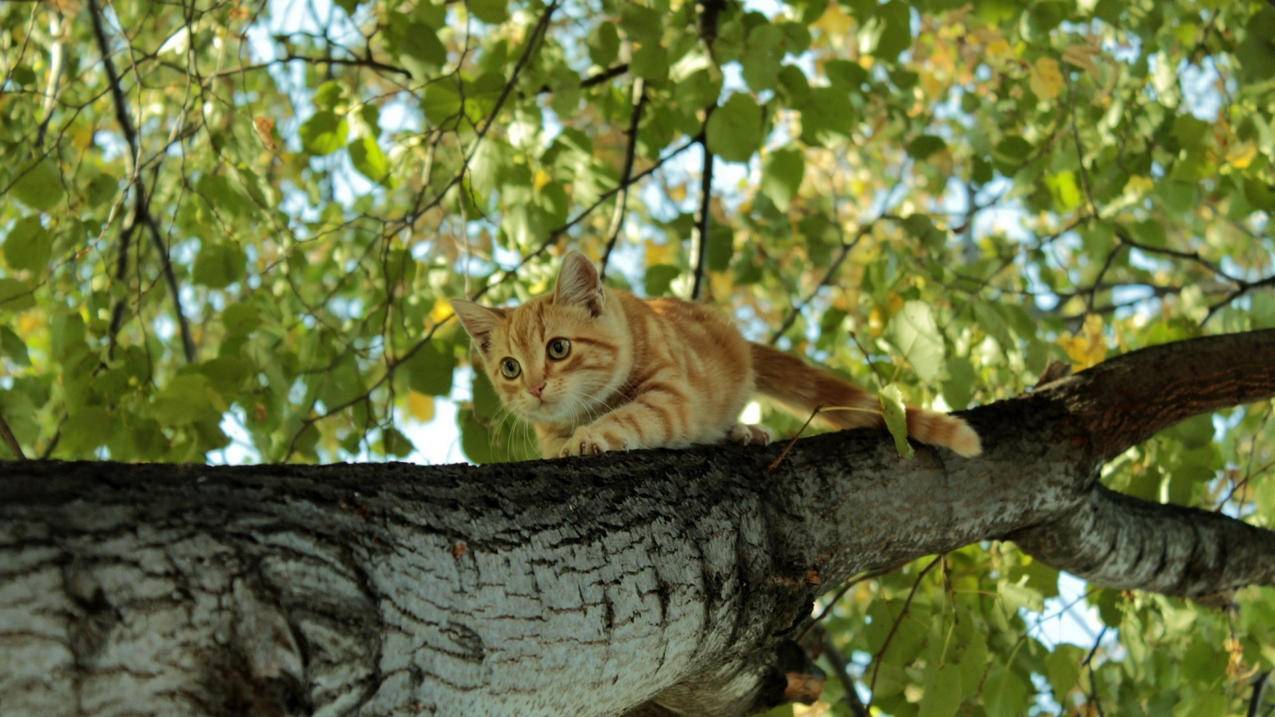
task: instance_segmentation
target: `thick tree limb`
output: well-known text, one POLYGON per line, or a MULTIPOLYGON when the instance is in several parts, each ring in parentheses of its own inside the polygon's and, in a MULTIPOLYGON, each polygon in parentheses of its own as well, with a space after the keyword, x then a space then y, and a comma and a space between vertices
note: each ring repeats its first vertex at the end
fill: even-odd
POLYGON ((791 669, 783 646, 800 631, 816 595, 859 573, 1007 535, 1043 559, 1109 584, 1189 595, 1272 581, 1273 534, 1214 513, 1140 503, 1093 486, 1100 457, 1188 413, 1163 405, 1172 395, 1196 411, 1261 398, 1265 380, 1252 364, 1271 360, 1270 331, 1189 341, 1128 354, 1024 396, 964 413, 984 438, 985 455, 968 461, 921 446, 913 460, 899 459, 885 433, 859 430, 799 440, 773 472, 766 469, 783 447, 708 446, 468 468, 377 465, 211 467, 27 461, 0 465, 0 640, 13 668, 0 671, 4 710, 36 713, 91 712, 109 704, 140 713, 373 713, 616 714, 653 702, 686 714, 736 714, 792 698, 791 669), (1147 393, 1158 371, 1166 383, 1165 400, 1147 393), (1189 367, 1208 368, 1195 383, 1182 379, 1189 367), (1142 419, 1135 399, 1148 401, 1152 419, 1142 419), (1097 435, 1107 425, 1119 438, 1097 435))
POLYGON ((1075 417, 1096 458, 1105 461, 1183 419, 1225 407, 1240 405, 1275 395, 1275 329, 1207 337, 1146 348, 1103 363, 1044 388, 1044 392, 1064 402, 1075 417))
POLYGON ((1013 534, 1012 539, 1031 555, 1050 565, 1110 588, 1133 588, 1171 595, 1199 597, 1251 584, 1275 584, 1275 532, 1254 527, 1218 513, 1187 507, 1149 503, 1096 486, 1081 509, 1064 514, 1057 521, 1013 534))

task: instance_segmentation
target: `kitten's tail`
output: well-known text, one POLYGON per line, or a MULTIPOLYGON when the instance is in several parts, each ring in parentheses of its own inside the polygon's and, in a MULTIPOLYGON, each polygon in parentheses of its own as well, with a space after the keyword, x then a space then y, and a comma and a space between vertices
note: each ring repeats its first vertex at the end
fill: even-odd
MULTIPOLYGON (((808 414, 821 407, 817 420, 839 429, 885 426, 878 398, 873 394, 826 371, 810 366, 800 359, 765 345, 750 343, 752 362, 757 391, 775 399, 799 414, 808 414)), ((980 437, 962 418, 909 406, 906 410, 908 435, 923 443, 948 448, 965 457, 978 455, 982 452, 980 437)))

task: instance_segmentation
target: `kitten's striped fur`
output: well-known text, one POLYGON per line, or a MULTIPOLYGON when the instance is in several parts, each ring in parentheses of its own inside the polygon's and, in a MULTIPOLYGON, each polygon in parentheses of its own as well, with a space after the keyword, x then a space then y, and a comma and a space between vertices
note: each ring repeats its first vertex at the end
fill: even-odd
MULTIPOLYGON (((674 299, 647 300, 603 286, 593 265, 581 254, 571 251, 564 259, 555 291, 512 309, 491 309, 460 299, 451 303, 475 344, 489 378, 507 408, 533 425, 545 457, 662 446, 674 447, 722 441, 765 442, 770 439, 763 429, 738 423, 738 415, 755 391, 770 396, 803 417, 821 405, 820 420, 837 428, 883 427, 878 398, 861 388, 771 347, 746 341, 729 321, 707 306, 674 299)), ((949 448, 964 457, 981 453, 980 438, 963 419, 911 407, 907 408, 908 435, 923 443, 949 448)))

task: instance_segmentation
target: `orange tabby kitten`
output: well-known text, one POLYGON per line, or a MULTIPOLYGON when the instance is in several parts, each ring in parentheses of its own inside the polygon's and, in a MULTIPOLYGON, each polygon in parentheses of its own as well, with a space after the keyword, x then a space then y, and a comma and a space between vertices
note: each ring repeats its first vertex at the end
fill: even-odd
MULTIPOLYGON (((883 427, 878 399, 873 394, 768 346, 747 342, 729 321, 707 306, 668 298, 649 300, 603 286, 595 268, 580 252, 567 253, 554 292, 511 309, 486 308, 470 301, 452 301, 454 309, 474 341, 492 383, 507 408, 533 425, 544 457, 663 446, 676 447, 728 439, 748 443, 768 443, 769 435, 761 428, 738 423, 739 414, 754 391, 770 396, 804 416, 820 405, 830 408, 818 416, 835 428, 883 427)), ((910 406, 907 410, 908 434, 921 442, 950 449, 965 457, 981 453, 980 437, 963 419, 910 406)))

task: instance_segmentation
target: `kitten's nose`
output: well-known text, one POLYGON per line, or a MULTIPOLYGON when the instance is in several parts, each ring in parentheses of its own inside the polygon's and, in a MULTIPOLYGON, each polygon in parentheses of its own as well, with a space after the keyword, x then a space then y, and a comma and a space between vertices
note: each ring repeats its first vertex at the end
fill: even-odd
POLYGON ((537 385, 529 387, 529 392, 537 398, 541 398, 541 395, 545 387, 547 382, 543 381, 537 385))

